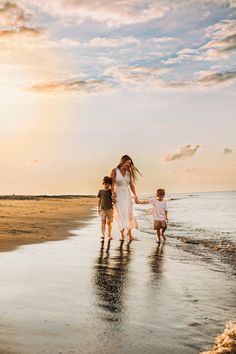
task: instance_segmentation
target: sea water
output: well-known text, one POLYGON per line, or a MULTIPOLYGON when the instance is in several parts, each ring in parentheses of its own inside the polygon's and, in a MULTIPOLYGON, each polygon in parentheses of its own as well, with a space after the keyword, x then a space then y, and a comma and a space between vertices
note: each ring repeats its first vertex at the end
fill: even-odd
MULTIPOLYGON (((170 237, 181 236, 188 237, 192 239, 201 239, 213 241, 219 241, 226 240, 236 243, 236 191, 228 191, 226 192, 187 193, 166 194, 166 199, 168 203, 169 220, 168 229, 168 234, 170 237)), ((151 227, 151 206, 147 205, 137 205, 136 208, 138 215, 140 227, 144 231, 149 232, 151 227)), ((155 197, 150 195, 148 196, 143 196, 143 198, 148 199, 155 197)))

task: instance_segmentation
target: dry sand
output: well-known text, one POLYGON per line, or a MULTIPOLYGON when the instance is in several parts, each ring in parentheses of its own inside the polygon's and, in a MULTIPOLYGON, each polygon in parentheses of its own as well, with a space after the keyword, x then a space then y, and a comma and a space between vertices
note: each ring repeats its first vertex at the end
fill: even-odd
POLYGON ((7 196, 5 197, 0 197, 0 251, 9 251, 14 249, 20 245, 51 241, 63 239, 71 235, 70 230, 78 227, 78 222, 87 218, 90 216, 92 207, 96 204, 96 197, 70 196, 51 197, 45 196, 17 196, 11 197, 7 196))

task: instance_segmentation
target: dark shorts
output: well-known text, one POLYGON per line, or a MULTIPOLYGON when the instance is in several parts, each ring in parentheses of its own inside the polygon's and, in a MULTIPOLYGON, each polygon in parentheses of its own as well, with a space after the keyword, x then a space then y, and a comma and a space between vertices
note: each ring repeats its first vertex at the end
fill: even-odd
POLYGON ((154 224, 153 226, 154 230, 159 230, 168 228, 167 227, 167 225, 165 221, 160 221, 154 220, 154 224))

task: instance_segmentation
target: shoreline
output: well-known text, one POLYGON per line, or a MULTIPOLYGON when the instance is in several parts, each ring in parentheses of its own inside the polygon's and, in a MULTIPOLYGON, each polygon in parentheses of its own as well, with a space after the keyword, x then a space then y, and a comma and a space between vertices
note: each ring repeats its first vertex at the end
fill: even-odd
MULTIPOLYGON (((26 244, 44 242, 40 247, 25 247, 23 251, 0 253, 2 257, 1 279, 3 287, 1 298, 4 307, 1 323, 2 328, 0 352, 6 353, 31 354, 33 349, 35 353, 46 352, 44 354, 100 352, 108 354, 111 345, 117 354, 125 351, 128 345, 133 353, 172 353, 174 348, 176 352, 186 354, 204 353, 211 348, 217 333, 221 333, 226 322, 232 318, 231 313, 234 305, 233 282, 230 275, 232 269, 222 268, 218 261, 214 267, 209 263, 209 256, 205 258, 204 245, 185 239, 170 238, 165 244, 157 245, 149 233, 140 234, 142 244, 134 241, 130 248, 126 241, 123 246, 119 248, 118 231, 114 230, 114 242, 103 247, 98 236, 100 223, 93 209, 96 204, 96 198, 59 198, 30 200, 0 200, 0 221, 1 225, 0 244, 4 244, 3 225, 8 251, 17 248, 19 240, 26 244), (48 241, 68 239, 66 242, 59 242, 46 245, 48 241), (151 316, 155 311, 158 316, 151 316)), ((214 251, 212 254, 222 255, 214 251)))
POLYGON ((11 251, 22 245, 61 240, 73 236, 72 230, 78 228, 81 221, 89 220, 92 216, 92 207, 96 205, 96 198, 91 196, 0 196, 0 252, 11 251))

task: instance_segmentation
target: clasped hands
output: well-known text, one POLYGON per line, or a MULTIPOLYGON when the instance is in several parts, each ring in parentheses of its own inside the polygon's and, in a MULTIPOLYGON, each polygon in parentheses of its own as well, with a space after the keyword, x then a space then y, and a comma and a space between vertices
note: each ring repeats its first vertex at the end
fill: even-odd
POLYGON ((136 195, 135 200, 136 205, 137 204, 140 204, 140 201, 138 197, 136 195))

